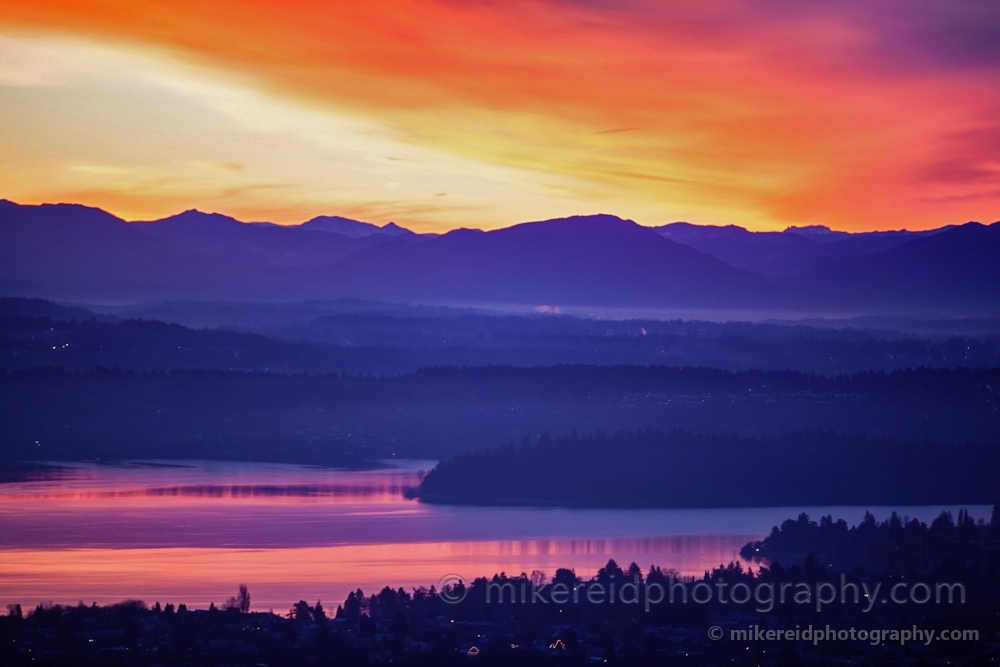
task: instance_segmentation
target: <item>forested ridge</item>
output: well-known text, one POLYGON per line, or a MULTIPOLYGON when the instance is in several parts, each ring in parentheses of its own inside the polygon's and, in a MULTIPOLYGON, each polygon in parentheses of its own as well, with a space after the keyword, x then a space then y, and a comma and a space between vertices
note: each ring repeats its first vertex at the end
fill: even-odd
POLYGON ((5 460, 32 459, 219 457, 224 459, 287 460, 332 464, 392 457, 443 458, 465 451, 495 447, 528 434, 562 435, 647 428, 766 437, 789 432, 827 431, 957 444, 997 442, 1000 428, 998 369, 920 369, 891 372, 869 372, 833 377, 782 371, 731 371, 701 368, 575 365, 532 368, 494 367, 434 368, 393 376, 362 374, 290 374, 209 370, 135 371, 101 368, 75 373, 60 368, 0 371, 0 395, 4 416, 0 423, 0 440, 5 460))

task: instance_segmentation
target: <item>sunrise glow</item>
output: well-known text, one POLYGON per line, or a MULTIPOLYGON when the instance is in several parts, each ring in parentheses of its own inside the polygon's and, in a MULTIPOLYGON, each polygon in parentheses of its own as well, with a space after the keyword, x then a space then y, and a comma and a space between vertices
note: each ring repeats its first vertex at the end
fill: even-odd
POLYGON ((0 1, 0 177, 6 198, 25 203, 72 201, 98 206, 128 219, 150 219, 196 206, 246 219, 296 223, 318 214, 339 214, 382 223, 393 220, 425 232, 465 226, 493 228, 527 220, 605 210, 650 225, 679 220, 777 230, 791 224, 823 224, 846 230, 928 227, 999 216, 1000 54, 990 37, 998 16, 987 3, 922 2, 918 13, 907 3, 586 3, 546 1, 501 3, 397 2, 58 1, 12 2, 0 1))

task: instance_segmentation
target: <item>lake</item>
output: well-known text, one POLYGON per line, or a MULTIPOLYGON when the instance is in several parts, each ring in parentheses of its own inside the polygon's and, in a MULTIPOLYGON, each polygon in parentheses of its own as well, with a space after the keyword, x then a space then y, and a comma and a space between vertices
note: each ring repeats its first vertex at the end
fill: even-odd
MULTIPOLYGON (((652 563, 689 576, 737 559, 740 546, 767 534, 773 526, 804 511, 814 518, 828 513, 856 524, 869 508, 881 520, 893 510, 927 522, 947 507, 868 508, 864 507, 607 510, 593 509, 505 508, 429 505, 404 498, 405 489, 417 485, 420 471, 432 468, 434 461, 393 461, 380 470, 352 471, 279 464, 191 461, 147 461, 117 465, 63 464, 51 474, 0 484, 0 605, 15 603, 32 607, 40 602, 102 604, 132 598, 204 608, 234 595, 240 582, 249 585, 254 609, 284 612, 299 599, 320 600, 332 611, 356 587, 370 594, 384 587, 430 586, 452 572, 466 578, 540 570, 551 576, 558 567, 574 567, 580 576, 591 576, 611 557, 624 566, 634 561, 646 570, 652 563)), ((989 517, 989 507, 968 507, 974 518, 989 517)))

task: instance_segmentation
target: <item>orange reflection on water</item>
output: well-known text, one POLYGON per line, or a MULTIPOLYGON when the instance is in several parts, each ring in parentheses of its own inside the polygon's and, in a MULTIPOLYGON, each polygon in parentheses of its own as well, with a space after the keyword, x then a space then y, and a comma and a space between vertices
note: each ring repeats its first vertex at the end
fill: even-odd
POLYGON ((15 601, 29 605, 49 601, 64 603, 106 603, 132 598, 207 607, 210 602, 220 603, 233 594, 240 582, 249 584, 255 609, 283 610, 299 599, 339 603, 349 591, 359 588, 370 594, 386 586, 410 588, 435 584, 444 574, 457 573, 470 579, 502 572, 510 574, 540 570, 551 576, 557 567, 573 567, 579 576, 590 577, 612 557, 625 565, 634 560, 645 569, 652 563, 690 575, 699 575, 708 569, 731 560, 740 546, 755 536, 711 535, 629 539, 496 541, 409 543, 268 549, 196 548, 18 550, 2 551, 3 566, 0 570, 0 605, 15 601))

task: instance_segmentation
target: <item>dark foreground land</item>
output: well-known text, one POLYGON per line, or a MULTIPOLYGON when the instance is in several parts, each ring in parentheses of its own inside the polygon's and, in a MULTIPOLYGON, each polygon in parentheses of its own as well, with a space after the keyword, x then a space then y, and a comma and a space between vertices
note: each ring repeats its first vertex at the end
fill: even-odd
POLYGON ((247 612, 249 597, 231 599, 223 609, 197 610, 130 600, 113 606, 40 606, 27 613, 14 606, 0 621, 0 665, 422 665, 912 665, 998 664, 1000 652, 1000 512, 994 511, 992 523, 974 522, 966 513, 941 515, 930 526, 894 516, 881 524, 869 518, 853 528, 828 516, 817 523, 804 516, 786 522, 762 542, 748 544, 745 551, 792 558, 748 571, 738 564, 717 567, 700 578, 682 578, 654 566, 644 572, 636 563, 623 569, 612 560, 588 581, 560 568, 549 581, 543 574, 497 575, 435 589, 394 590, 388 587, 370 597, 358 590, 328 614, 321 603, 298 602, 286 615, 247 612), (807 551, 806 558, 796 561, 791 551, 807 551), (828 557, 847 567, 824 565, 828 557))

